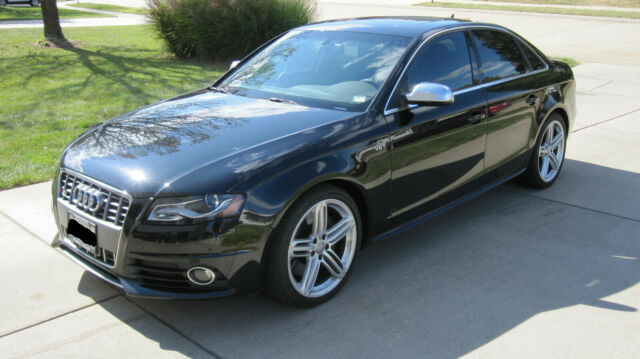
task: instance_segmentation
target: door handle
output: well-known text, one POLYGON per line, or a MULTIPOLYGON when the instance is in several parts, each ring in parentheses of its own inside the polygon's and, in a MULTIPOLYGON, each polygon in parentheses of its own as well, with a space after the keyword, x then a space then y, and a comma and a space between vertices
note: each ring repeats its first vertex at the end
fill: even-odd
POLYGON ((475 111, 469 115, 469 116, 467 120, 471 123, 477 123, 486 118, 485 112, 475 111))
POLYGON ((530 105, 535 105, 537 98, 537 96, 533 94, 529 96, 528 96, 525 102, 530 105))

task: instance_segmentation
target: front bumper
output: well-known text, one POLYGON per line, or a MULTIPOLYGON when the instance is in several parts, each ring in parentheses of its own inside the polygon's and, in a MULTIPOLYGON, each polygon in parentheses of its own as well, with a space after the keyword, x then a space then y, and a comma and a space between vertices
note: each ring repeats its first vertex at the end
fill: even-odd
POLYGON ((224 297, 234 294, 235 290, 231 288, 226 288, 197 293, 188 293, 176 291, 154 289, 146 287, 139 282, 134 280, 130 280, 120 277, 113 273, 93 263, 84 256, 61 242, 58 246, 62 253, 78 264, 86 270, 97 277, 122 290, 128 295, 135 297, 155 298, 176 299, 203 299, 224 297))
MULTIPOLYGON (((59 234, 58 239, 53 245, 70 258, 94 275, 119 288, 131 296, 165 298, 214 298, 227 296, 237 293, 249 293, 259 288, 262 276, 262 255, 268 232, 267 225, 250 218, 233 219, 234 223, 224 222, 214 222, 188 226, 166 226, 148 225, 139 220, 151 204, 151 199, 136 199, 129 197, 128 211, 120 223, 107 220, 109 215, 97 216, 78 206, 59 193, 65 188, 54 185, 53 210, 59 234), (187 271, 194 267, 207 267, 216 274, 216 280, 208 285, 198 285, 188 280, 187 271), (96 236, 95 246, 88 245, 74 235, 70 227, 71 221, 91 229, 96 236)), ((107 186, 85 176, 82 180, 92 185, 107 186)))

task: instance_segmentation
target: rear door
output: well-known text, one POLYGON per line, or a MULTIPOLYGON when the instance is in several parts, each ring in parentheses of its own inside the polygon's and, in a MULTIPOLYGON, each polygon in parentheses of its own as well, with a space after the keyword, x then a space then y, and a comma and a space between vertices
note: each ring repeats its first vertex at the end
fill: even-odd
POLYGON ((529 151, 535 139, 537 106, 544 95, 544 90, 537 85, 536 75, 546 70, 546 64, 533 52, 523 52, 527 46, 512 35, 498 29, 477 29, 469 32, 479 61, 479 76, 488 104, 487 133, 487 143, 485 157, 485 166, 489 182, 515 173, 526 166, 529 151))
POLYGON ((469 48, 469 39, 463 30, 440 35, 430 40, 414 57, 401 78, 385 112, 388 122, 392 128, 391 142, 392 148, 392 225, 398 225, 437 208, 450 201, 465 194, 480 184, 484 169, 484 157, 486 134, 486 100, 475 79, 469 48), (415 85, 422 82, 440 83, 449 86, 454 92, 454 103, 443 106, 409 106, 403 96, 415 85))

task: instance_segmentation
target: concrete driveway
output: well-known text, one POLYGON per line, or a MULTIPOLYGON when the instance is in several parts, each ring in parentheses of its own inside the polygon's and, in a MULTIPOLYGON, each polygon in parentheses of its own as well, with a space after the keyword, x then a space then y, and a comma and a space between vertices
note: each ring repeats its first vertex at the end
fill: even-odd
POLYGON ((422 16, 449 17, 453 15, 457 18, 498 24, 509 28, 519 33, 537 46, 548 55, 574 58, 584 62, 593 62, 615 64, 628 64, 640 66, 640 20, 602 18, 582 16, 574 16, 528 13, 447 8, 432 8, 409 5, 419 0, 354 0, 347 2, 332 0, 319 0, 318 7, 320 19, 344 18, 364 16, 422 16))
MULTIPOLYGON (((49 246, 55 232, 50 212, 50 183, 41 184, 0 192, 0 353, 5 357, 232 357, 340 357, 501 357, 636 358, 640 352, 640 128, 640 66, 634 66, 634 49, 611 47, 605 56, 619 61, 586 62, 574 69, 579 84, 577 121, 569 140, 567 158, 562 175, 551 189, 533 192, 510 182, 424 224, 366 248, 348 284, 339 295, 327 304, 306 311, 285 307, 260 295, 205 301, 171 301, 131 299, 87 273, 49 246)), ((559 37, 571 38, 562 51, 588 57, 593 50, 582 49, 590 30, 568 25, 564 32, 557 29, 556 35, 523 31, 513 26, 543 49, 553 49, 559 37)), ((493 22, 518 25, 518 14, 496 14, 493 22)), ((567 20, 548 17, 540 27, 562 29, 567 20)), ((599 28, 615 41, 615 23, 599 28)), ((345 5, 327 10, 349 16, 345 5)), ((638 23, 628 31, 640 35, 638 23)), ((378 11, 372 7, 361 7, 361 12, 378 11)))

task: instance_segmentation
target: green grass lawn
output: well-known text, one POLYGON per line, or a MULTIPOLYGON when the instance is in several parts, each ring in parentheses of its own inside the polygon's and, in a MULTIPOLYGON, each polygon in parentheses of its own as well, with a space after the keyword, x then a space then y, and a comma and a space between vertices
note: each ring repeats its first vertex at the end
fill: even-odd
POLYGON ((64 30, 68 39, 80 43, 71 49, 42 48, 34 44, 42 38, 42 29, 8 29, 0 30, 0 126, 0 190, 50 179, 53 175, 61 152, 68 143, 91 126, 146 104, 192 90, 204 87, 221 75, 228 65, 215 65, 178 60, 163 50, 163 44, 154 34, 150 26, 120 26, 108 27, 68 28, 64 30))
MULTIPOLYGON (((42 19, 42 15, 40 7, 0 7, 0 21, 15 20, 37 20, 42 19)), ((59 8, 59 18, 86 18, 107 17, 111 17, 111 15, 104 15, 74 10, 59 8)))
POLYGON ((424 2, 416 4, 416 6, 437 7, 454 8, 507 11, 522 12, 544 13, 553 14, 576 15, 589 16, 608 17, 623 18, 640 19, 640 12, 634 12, 615 10, 583 9, 577 8, 565 8, 543 7, 520 6, 516 5, 502 5, 486 4, 481 2, 473 3, 427 2, 424 2))
POLYGON ((74 7, 92 9, 118 12, 136 14, 141 15, 145 15, 148 13, 148 9, 144 8, 140 8, 128 7, 113 5, 105 4, 83 3, 77 3, 79 4, 74 3, 67 6, 74 7))
POLYGON ((574 67, 580 64, 578 61, 572 58, 562 57, 554 57, 551 59, 563 61, 569 65, 569 66, 574 67))

